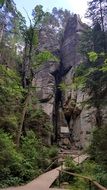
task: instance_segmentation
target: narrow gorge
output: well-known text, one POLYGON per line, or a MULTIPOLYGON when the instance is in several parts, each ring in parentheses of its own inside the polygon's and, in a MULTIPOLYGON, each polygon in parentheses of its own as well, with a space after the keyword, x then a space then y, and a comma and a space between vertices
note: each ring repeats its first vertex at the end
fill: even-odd
POLYGON ((90 108, 82 104, 88 97, 87 93, 83 93, 80 89, 73 89, 73 79, 75 74, 75 70, 78 65, 83 61, 83 57, 79 52, 79 45, 81 36, 83 31, 87 29, 87 25, 82 23, 78 15, 74 15, 69 19, 67 24, 62 38, 60 44, 53 32, 49 33, 49 31, 41 31, 41 36, 40 47, 42 43, 42 48, 44 47, 50 51, 58 57, 58 62, 51 62, 46 63, 41 70, 35 77, 34 81, 38 88, 37 91, 37 95, 40 101, 40 105, 43 109, 46 114, 48 115, 53 126, 53 137, 52 135, 53 142, 57 142, 60 145, 64 145, 69 147, 73 145, 79 148, 85 148, 89 144, 91 137, 92 128, 95 124, 95 108, 90 108), (65 85, 65 90, 60 86, 65 85))

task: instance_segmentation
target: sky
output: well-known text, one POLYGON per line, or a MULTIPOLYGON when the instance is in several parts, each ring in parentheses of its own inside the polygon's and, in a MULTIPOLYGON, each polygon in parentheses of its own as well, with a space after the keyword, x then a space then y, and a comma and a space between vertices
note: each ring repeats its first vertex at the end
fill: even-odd
MULTIPOLYGON (((14 2, 15 2, 18 9, 27 20, 27 18, 24 8, 28 12, 29 16, 31 16, 32 10, 35 6, 39 4, 43 5, 45 11, 51 11, 53 7, 61 8, 70 10, 71 12, 79 14, 83 22, 89 23, 88 22, 88 20, 84 18, 84 14, 86 13, 87 7, 87 1, 89 0, 21 0, 23 1, 19 0, 14 0, 14 2)), ((28 20, 27 23, 28 25, 28 20)))

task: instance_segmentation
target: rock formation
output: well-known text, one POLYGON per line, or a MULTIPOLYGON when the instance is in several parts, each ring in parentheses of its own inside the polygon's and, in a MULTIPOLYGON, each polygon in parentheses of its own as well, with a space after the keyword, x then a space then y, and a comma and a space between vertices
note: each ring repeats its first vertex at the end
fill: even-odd
POLYGON ((87 94, 88 93, 83 93, 80 89, 76 89, 72 88, 73 78, 74 80, 75 69, 82 61, 83 59, 79 52, 79 48, 78 47, 82 32, 86 29, 87 26, 81 22, 81 20, 76 16, 78 15, 74 15, 74 18, 70 18, 67 24, 64 35, 63 41, 61 47, 62 62, 61 63, 64 70, 64 71, 68 70, 68 72, 65 72, 62 77, 62 80, 66 86, 70 86, 71 87, 64 91, 66 92, 62 92, 62 105, 65 116, 65 118, 68 122, 70 132, 72 140, 74 141, 76 146, 80 148, 86 147, 89 143, 91 136, 92 127, 96 126, 95 125, 95 117, 93 113, 95 112, 95 109, 91 107, 92 108, 86 107, 88 106, 81 104, 89 98, 87 94))
POLYGON ((80 18, 76 14, 69 19, 65 29, 65 31, 60 45, 59 42, 55 35, 52 31, 44 30, 46 31, 41 31, 40 49, 47 49, 59 57, 60 61, 59 63, 55 62, 50 62, 46 63, 43 67, 35 76, 33 83, 37 88, 36 94, 40 101, 40 105, 43 109, 45 113, 49 116, 50 120, 53 125, 53 140, 62 145, 71 146, 73 142, 77 147, 82 148, 86 147, 90 141, 92 128, 95 126, 95 112, 96 112, 95 108, 89 107, 87 105, 83 105, 82 102, 86 101, 89 97, 88 97, 87 93, 83 93, 80 89, 76 89, 72 88, 72 84, 74 77, 75 69, 80 63, 83 59, 79 52, 79 47, 78 49, 81 33, 85 30, 87 26, 81 22, 80 18), (64 91, 59 88, 59 85, 62 81, 66 86, 71 86, 64 91))

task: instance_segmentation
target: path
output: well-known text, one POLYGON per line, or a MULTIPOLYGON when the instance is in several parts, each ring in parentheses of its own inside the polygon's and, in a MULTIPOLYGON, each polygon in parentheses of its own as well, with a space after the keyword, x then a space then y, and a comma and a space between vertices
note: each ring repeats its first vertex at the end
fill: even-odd
MULTIPOLYGON (((58 167, 41 175, 29 183, 23 186, 13 187, 2 189, 3 190, 59 190, 61 189, 54 188, 50 188, 50 187, 54 181, 58 178, 59 174, 59 171, 57 171, 61 169, 61 167, 58 167)), ((89 157, 86 155, 80 155, 78 160, 78 156, 77 158, 74 158, 74 161, 77 163, 81 163, 89 157)), ((62 188, 61 190, 63 190, 62 188)))
POLYGON ((86 160, 88 157, 89 159, 89 155, 85 154, 81 154, 83 155, 80 155, 73 159, 76 164, 80 164, 86 160))

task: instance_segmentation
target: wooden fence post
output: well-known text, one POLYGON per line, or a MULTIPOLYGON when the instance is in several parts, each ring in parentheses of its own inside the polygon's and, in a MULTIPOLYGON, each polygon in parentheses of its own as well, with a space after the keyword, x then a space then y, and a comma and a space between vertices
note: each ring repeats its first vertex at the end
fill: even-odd
POLYGON ((89 190, 92 190, 92 184, 90 180, 89 181, 89 190))
POLYGON ((61 177, 61 171, 59 169, 59 187, 60 189, 61 177))

